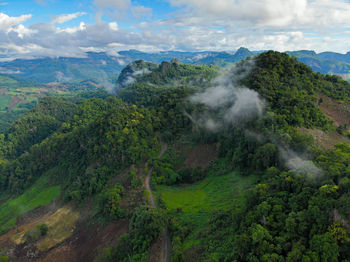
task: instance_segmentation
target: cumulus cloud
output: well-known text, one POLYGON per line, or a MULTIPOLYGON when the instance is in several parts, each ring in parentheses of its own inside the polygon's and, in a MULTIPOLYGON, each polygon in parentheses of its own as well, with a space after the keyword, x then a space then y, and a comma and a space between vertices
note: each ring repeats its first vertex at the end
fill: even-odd
POLYGON ((142 42, 141 35, 131 32, 119 29, 116 22, 107 23, 103 22, 92 25, 81 22, 79 26, 73 27, 60 28, 55 26, 56 23, 63 23, 84 14, 82 13, 77 13, 66 15, 62 15, 55 17, 51 23, 37 23, 29 26, 25 26, 21 23, 31 18, 31 15, 25 15, 18 17, 11 17, 0 12, 0 55, 10 56, 13 58, 21 57, 26 58, 40 57, 44 56, 55 57, 59 56, 82 57, 86 56, 85 51, 92 50, 106 51, 111 49, 108 45, 113 42, 121 44, 122 47, 142 42))
POLYGON ((186 5, 192 7, 195 11, 204 13, 207 15, 214 17, 222 17, 237 21, 245 21, 256 24, 275 26, 283 26, 288 24, 299 17, 303 15, 307 6, 307 0, 247 0, 243 1, 229 0, 219 0, 215 1, 209 0, 170 0, 175 5, 186 5))
POLYGON ((18 17, 11 17, 3 13, 0 13, 0 31, 7 31, 16 26, 30 19, 32 16, 33 15, 29 14, 22 15, 18 17))
POLYGON ((330 27, 335 27, 340 24, 344 23, 349 24, 350 6, 349 2, 342 0, 252 0, 246 0, 242 1, 232 0, 219 0, 215 1, 207 0, 169 0, 173 5, 180 6, 185 6, 191 8, 191 12, 195 12, 198 17, 205 17, 213 22, 216 20, 226 20, 229 22, 247 23, 251 25, 278 27, 292 26, 307 27, 323 26, 330 27))

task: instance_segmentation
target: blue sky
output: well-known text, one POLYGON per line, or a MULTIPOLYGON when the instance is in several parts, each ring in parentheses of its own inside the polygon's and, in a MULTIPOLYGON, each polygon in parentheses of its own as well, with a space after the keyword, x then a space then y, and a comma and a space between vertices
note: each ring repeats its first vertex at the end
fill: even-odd
POLYGON ((244 46, 253 50, 273 49, 278 51, 312 49, 318 52, 329 50, 344 53, 350 51, 350 0, 210 0, 91 0, 0 0, 0 59, 6 59, 22 57, 27 58, 46 56, 84 56, 86 51, 104 51, 117 56, 119 50, 137 49, 150 52, 166 50, 199 51, 207 50, 220 51, 232 51, 244 46))

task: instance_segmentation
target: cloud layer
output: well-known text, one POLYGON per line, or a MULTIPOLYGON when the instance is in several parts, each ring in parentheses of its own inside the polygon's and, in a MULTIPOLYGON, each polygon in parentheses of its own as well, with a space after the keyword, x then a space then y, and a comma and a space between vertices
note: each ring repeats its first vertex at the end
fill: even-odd
MULTIPOLYGON (((303 49, 313 49, 317 51, 323 51, 327 50, 345 52, 349 51, 350 23, 350 3, 345 0, 218 0, 168 0, 176 9, 169 9, 168 13, 157 14, 158 11, 146 6, 134 4, 131 0, 94 0, 91 4, 91 13, 79 12, 58 15, 49 22, 31 23, 34 14, 25 14, 18 16, 12 16, 0 12, 0 57, 4 59, 20 57, 27 58, 42 56, 84 56, 84 51, 104 51, 113 52, 124 49, 138 49, 144 51, 177 50, 235 50, 241 46, 245 46, 253 50, 259 50, 272 49, 281 51, 303 49), (95 17, 95 23, 86 23, 88 15, 95 17), (67 26, 68 22, 76 26, 67 26)), ((46 1, 36 1, 45 7, 46 1)))

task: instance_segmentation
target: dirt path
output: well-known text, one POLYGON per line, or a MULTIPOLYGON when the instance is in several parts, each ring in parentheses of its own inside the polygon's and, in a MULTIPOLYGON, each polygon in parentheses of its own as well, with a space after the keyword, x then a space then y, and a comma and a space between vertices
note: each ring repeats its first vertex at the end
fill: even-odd
POLYGON ((170 239, 168 233, 168 231, 166 227, 164 227, 162 231, 162 250, 161 261, 166 262, 170 261, 170 239))
MULTIPOLYGON (((165 226, 162 230, 162 244, 161 261, 164 262, 168 262, 170 259, 170 240, 168 235, 168 231, 166 227, 165 226)), ((150 181, 151 175, 153 171, 152 167, 147 174, 145 181, 145 187, 149 194, 149 198, 152 208, 157 208, 154 199, 152 191, 150 187, 150 181)), ((167 145, 161 142, 161 151, 158 156, 159 158, 162 157, 167 149, 167 145)), ((148 163, 146 163, 146 168, 148 168, 148 163)))
MULTIPOLYGON (((153 168, 151 168, 147 174, 145 182, 145 186, 147 191, 148 191, 149 198, 152 208, 156 208, 156 206, 153 195, 152 191, 150 187, 150 181, 151 175, 153 171, 153 168)), ((145 168, 148 168, 148 163, 146 163, 145 168)))

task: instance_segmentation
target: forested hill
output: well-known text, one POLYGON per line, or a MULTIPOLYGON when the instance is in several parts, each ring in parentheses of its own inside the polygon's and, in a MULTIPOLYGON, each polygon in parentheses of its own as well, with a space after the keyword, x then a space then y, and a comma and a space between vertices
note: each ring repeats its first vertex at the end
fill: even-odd
POLYGON ((165 227, 171 239, 171 261, 346 261, 350 259, 349 211, 350 177, 350 151, 348 125, 336 126, 324 103, 331 101, 339 110, 348 110, 350 99, 350 84, 339 77, 320 74, 286 54, 270 51, 247 59, 230 68, 181 64, 176 60, 159 64, 137 61, 127 66, 119 77, 119 91, 105 98, 86 98, 82 99, 46 98, 20 119, 4 134, 0 136, 0 235, 0 259, 24 260, 51 261, 53 256, 64 261, 131 261, 157 261, 164 251, 161 245, 165 227), (157 208, 150 207, 145 177, 151 172, 151 185, 157 208), (165 155, 159 154, 162 145, 165 155))
POLYGON ((208 81, 214 77, 218 71, 219 67, 199 65, 189 65, 181 63, 179 60, 175 59, 169 62, 165 61, 158 65, 153 63, 146 62, 142 60, 138 60, 131 63, 123 69, 117 80, 117 92, 121 88, 123 88, 135 82, 141 83, 142 82, 155 85, 168 86, 180 85, 195 86, 208 85, 208 81))

